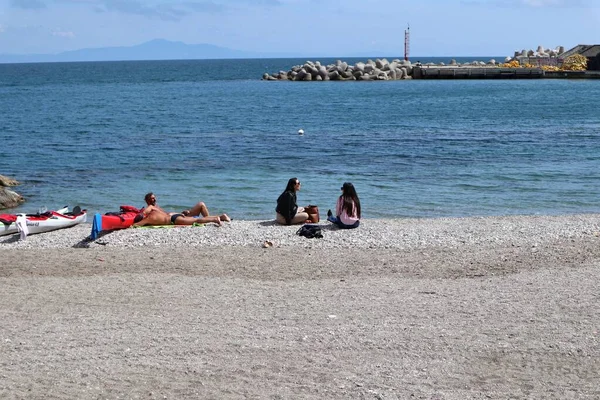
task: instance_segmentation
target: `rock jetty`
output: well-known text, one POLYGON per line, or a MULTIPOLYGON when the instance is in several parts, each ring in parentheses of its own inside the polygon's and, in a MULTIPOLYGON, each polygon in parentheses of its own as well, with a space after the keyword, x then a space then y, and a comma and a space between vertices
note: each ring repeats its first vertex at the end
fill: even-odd
POLYGON ((323 65, 319 62, 306 61, 303 65, 297 65, 293 67, 288 71, 282 71, 272 74, 264 73, 262 79, 266 80, 316 81, 335 81, 358 80, 366 81, 373 80, 390 80, 411 79, 412 75, 413 66, 410 61, 395 59, 390 62, 384 58, 383 59, 369 60, 352 65, 338 59, 335 64, 323 65))
POLYGON ((558 46, 554 49, 546 49, 543 45, 539 45, 535 51, 533 49, 527 50, 515 51, 513 57, 506 57, 504 62, 509 62, 513 60, 519 61, 525 59, 527 63, 529 59, 558 58, 562 54, 566 52, 564 46, 558 46))
POLYGON ((386 58, 373 60, 369 59, 365 62, 359 62, 353 65, 338 59, 334 64, 323 65, 319 62, 306 61, 303 65, 296 65, 288 71, 281 71, 272 74, 263 73, 262 80, 277 81, 285 80, 296 81, 337 81, 358 80, 362 81, 381 80, 399 80, 412 79, 415 67, 499 67, 503 65, 492 58, 486 62, 477 60, 459 64, 454 58, 447 63, 436 64, 431 62, 422 64, 421 62, 412 63, 411 61, 395 59, 389 62, 386 58))
POLYGON ((12 208, 17 206, 25 202, 25 199, 19 194, 6 188, 19 185, 19 182, 11 178, 1 175, 0 176, 0 209, 12 208))
POLYGON ((358 62, 353 65, 339 59, 334 64, 324 65, 317 61, 307 61, 303 64, 294 66, 289 71, 280 71, 276 73, 264 73, 261 80, 276 81, 286 80, 293 81, 338 81, 359 80, 363 81, 378 80, 395 80, 412 79, 414 67, 474 67, 478 68, 485 67, 509 67, 533 64, 537 65, 552 64, 552 61, 543 60, 557 60, 565 51, 563 46, 559 46, 554 49, 547 49, 542 46, 538 46, 537 50, 527 50, 515 51, 514 56, 505 58, 504 63, 491 59, 487 61, 472 61, 464 63, 459 63, 453 58, 447 63, 413 63, 408 60, 395 59, 390 62, 385 58, 369 59, 365 62, 358 62), (511 62, 516 65, 508 64, 511 62))

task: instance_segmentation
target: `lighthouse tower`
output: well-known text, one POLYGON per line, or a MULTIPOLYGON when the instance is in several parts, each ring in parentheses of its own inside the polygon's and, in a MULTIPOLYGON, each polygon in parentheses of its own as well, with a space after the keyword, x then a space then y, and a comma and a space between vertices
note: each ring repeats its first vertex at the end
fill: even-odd
POLYGON ((408 61, 409 60, 410 46, 410 27, 409 24, 407 28, 405 31, 404 50, 404 60, 408 61))

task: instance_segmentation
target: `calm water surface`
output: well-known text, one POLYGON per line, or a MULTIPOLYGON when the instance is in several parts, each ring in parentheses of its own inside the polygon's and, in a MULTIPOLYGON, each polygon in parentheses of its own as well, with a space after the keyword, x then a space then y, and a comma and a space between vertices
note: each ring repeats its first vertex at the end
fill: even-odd
POLYGON ((0 173, 23 182, 18 189, 29 201, 15 211, 33 211, 42 206, 80 205, 92 212, 116 211, 121 204, 142 205, 145 192, 154 191, 163 207, 177 211, 202 199, 212 211, 224 211, 239 219, 272 219, 276 199, 290 177, 297 177, 304 183, 298 199, 300 204, 317 203, 323 211, 334 206, 342 182, 351 181, 357 187, 366 217, 422 217, 600 212, 600 163, 600 81, 555 80, 340 82, 261 82, 262 73, 289 69, 305 60, 212 60, 0 65, 0 138, 4 151, 0 160, 0 173))

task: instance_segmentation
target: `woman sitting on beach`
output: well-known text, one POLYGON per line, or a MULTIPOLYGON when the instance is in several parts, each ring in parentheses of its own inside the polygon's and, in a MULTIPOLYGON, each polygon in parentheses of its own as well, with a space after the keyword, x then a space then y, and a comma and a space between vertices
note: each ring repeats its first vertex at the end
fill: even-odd
POLYGON ((328 216, 327 220, 335 224, 342 229, 351 229, 356 228, 360 225, 361 211, 361 207, 359 199, 353 184, 349 182, 345 182, 341 188, 342 192, 337 201, 336 208, 336 217, 333 217, 331 210, 328 210, 328 216))
POLYGON ((304 207, 298 207, 296 203, 297 199, 296 192, 300 190, 301 182, 296 178, 290 178, 285 190, 277 200, 276 217, 276 221, 281 224, 287 225, 304 223, 309 219, 309 215, 305 212, 304 207))

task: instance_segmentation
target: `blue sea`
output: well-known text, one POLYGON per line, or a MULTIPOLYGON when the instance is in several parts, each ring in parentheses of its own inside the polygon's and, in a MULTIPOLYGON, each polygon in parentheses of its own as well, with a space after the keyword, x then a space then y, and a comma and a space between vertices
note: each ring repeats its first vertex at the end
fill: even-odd
MULTIPOLYGON (((15 189, 28 199, 25 204, 8 212, 35 212, 41 207, 54 208, 78 205, 92 213, 114 211, 124 204, 142 207, 144 194, 153 191, 162 207, 176 212, 203 200, 213 213, 226 212, 236 219, 272 219, 277 197, 284 189, 289 178, 296 177, 303 183, 297 199, 300 205, 317 204, 323 213, 334 206, 343 181, 355 183, 366 218, 477 216, 524 214, 562 214, 600 212, 600 80, 427 80, 362 82, 262 82, 262 74, 288 70, 305 59, 257 59, 253 60, 211 60, 19 64, 0 64, 0 173, 23 183, 15 189)), ((319 59, 324 65, 336 59, 319 59)), ((351 63, 367 59, 344 59, 351 63)))

